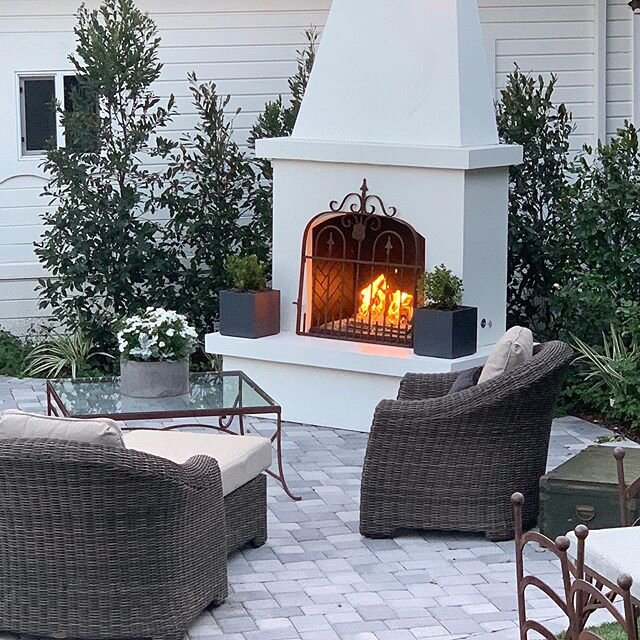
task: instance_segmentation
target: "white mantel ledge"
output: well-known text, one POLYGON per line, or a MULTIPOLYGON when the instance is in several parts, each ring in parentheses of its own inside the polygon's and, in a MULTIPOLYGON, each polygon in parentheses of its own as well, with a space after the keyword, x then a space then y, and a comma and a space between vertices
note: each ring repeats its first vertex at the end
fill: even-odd
POLYGON ((290 137, 286 138, 261 139, 256 142, 256 153, 258 157, 281 160, 391 166, 442 169, 470 170, 515 165, 522 162, 523 150, 520 145, 493 145, 466 147, 413 146, 390 144, 309 140, 290 137))

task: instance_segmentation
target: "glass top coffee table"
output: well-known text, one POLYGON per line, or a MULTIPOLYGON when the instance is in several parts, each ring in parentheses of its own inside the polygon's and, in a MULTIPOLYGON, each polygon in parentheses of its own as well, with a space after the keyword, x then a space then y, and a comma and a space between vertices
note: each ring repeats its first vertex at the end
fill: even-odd
MULTIPOLYGON (((120 392, 120 381, 118 377, 48 380, 46 384, 48 415, 61 417, 84 418, 105 417, 120 421, 153 420, 184 418, 218 417, 218 425, 192 424, 179 424, 165 427, 161 430, 169 430, 187 427, 205 427, 240 436, 246 433, 244 418, 249 415, 276 415, 276 430, 270 440, 276 447, 278 473, 266 471, 280 482, 288 496, 295 500, 301 499, 291 492, 285 480, 282 457, 282 428, 281 407, 263 390, 242 371, 216 373, 194 373, 190 375, 190 395, 167 398, 148 399, 123 396, 120 392), (232 431, 231 427, 234 417, 238 418, 238 432, 232 431)), ((136 427, 123 427, 130 430, 136 427)))

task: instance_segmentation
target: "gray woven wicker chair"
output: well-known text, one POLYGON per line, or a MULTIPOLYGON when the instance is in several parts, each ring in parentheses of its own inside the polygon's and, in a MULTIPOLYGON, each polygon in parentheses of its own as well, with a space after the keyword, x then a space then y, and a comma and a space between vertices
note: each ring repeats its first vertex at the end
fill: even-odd
POLYGON ((545 470, 554 410, 566 369, 572 358, 572 349, 562 342, 549 342, 537 347, 530 361, 508 373, 465 391, 447 396, 457 374, 420 375, 410 373, 403 379, 397 400, 384 400, 377 406, 367 449, 362 477, 360 531, 367 537, 390 537, 402 529, 448 530, 482 532, 493 541, 513 538, 514 519, 509 497, 516 491, 522 492, 526 499, 523 517, 525 528, 536 526, 539 505, 538 483, 545 470))
POLYGON ((0 450, 0 630, 37 636, 105 639, 124 638, 182 639, 190 622, 211 603, 220 603, 227 595, 227 548, 224 504, 218 462, 208 457, 196 456, 182 466, 141 452, 65 441, 19 439, 3 441, 0 450))

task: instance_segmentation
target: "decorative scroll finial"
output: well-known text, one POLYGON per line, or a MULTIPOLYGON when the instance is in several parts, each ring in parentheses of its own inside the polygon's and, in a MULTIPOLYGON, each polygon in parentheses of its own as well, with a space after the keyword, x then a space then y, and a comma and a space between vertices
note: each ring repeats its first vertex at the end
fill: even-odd
POLYGON ((390 217, 394 217, 397 213, 397 207, 391 207, 387 209, 380 196, 372 194, 370 196, 367 180, 364 178, 360 189, 360 193, 351 193, 344 197, 343 202, 333 201, 329 204, 330 211, 337 213, 352 214, 360 216, 368 216, 380 214, 390 217))

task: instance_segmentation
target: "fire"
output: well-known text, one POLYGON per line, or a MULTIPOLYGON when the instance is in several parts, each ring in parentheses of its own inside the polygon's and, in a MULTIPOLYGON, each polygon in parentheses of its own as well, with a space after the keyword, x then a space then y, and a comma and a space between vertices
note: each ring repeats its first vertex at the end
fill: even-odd
POLYGON ((357 315, 357 320, 373 324, 386 324, 405 328, 412 321, 414 309, 414 295, 398 290, 392 291, 383 273, 361 291, 361 303, 357 315))

